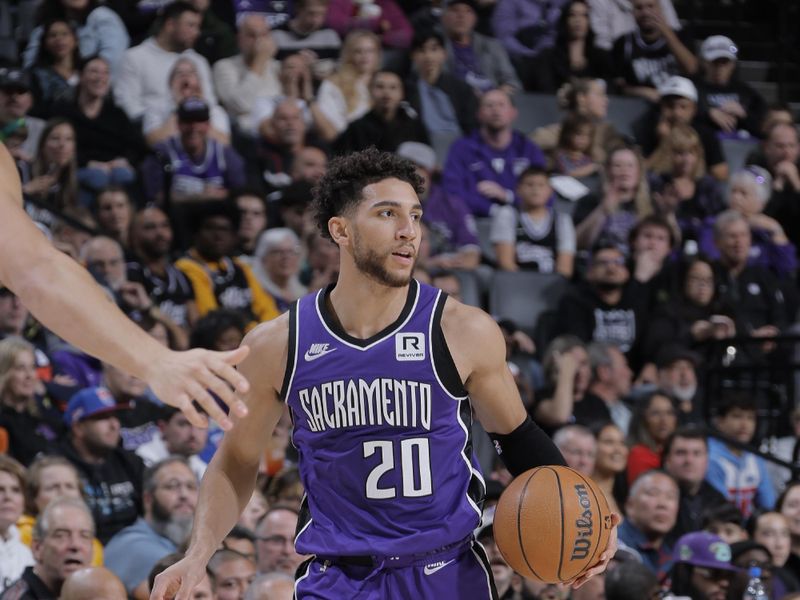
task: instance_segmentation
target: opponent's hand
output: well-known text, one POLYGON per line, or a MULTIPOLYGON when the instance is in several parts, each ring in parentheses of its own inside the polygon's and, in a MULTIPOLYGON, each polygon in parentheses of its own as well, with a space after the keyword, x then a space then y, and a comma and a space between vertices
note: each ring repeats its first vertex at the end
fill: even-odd
POLYGON ((249 352, 249 347, 243 346, 235 350, 227 352, 217 352, 201 349, 195 349, 181 352, 167 351, 166 355, 156 357, 151 362, 143 378, 150 386, 158 398, 166 404, 180 409, 194 426, 208 427, 208 419, 199 413, 193 405, 192 400, 197 401, 207 413, 209 417, 213 419, 225 430, 231 429, 234 423, 224 412, 209 391, 217 395, 222 402, 228 406, 235 415, 242 417, 247 416, 247 407, 237 394, 245 394, 249 389, 248 381, 233 367, 245 359, 249 352))
POLYGON ((617 527, 621 521, 621 516, 613 512, 611 516, 612 522, 612 528, 607 547, 600 557, 601 560, 575 580, 571 582, 571 586, 575 589, 579 588, 592 577, 605 571, 609 562, 615 555, 618 547, 617 538, 617 527))
POLYGON ((165 570, 155 577, 153 588, 150 595, 150 600, 190 600, 193 590, 202 580, 206 572, 204 562, 187 556, 165 570))

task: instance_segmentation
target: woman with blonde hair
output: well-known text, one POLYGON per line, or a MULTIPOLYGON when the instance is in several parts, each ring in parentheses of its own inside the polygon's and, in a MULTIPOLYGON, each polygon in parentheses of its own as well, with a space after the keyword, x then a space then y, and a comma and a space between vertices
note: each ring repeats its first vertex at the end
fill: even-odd
MULTIPOLYGON (((565 112, 565 120, 574 114, 589 118, 595 126, 589 155, 599 163, 605 162, 608 152, 622 142, 622 136, 607 119, 609 101, 606 82, 602 79, 578 78, 564 84, 558 91, 557 96, 559 107, 565 112)), ((529 136, 546 154, 554 151, 557 147, 564 121, 537 128, 529 136)))
POLYGON ((13 336, 0 340, 0 426, 9 433, 9 454, 26 466, 39 454, 47 450, 49 442, 57 438, 63 430, 63 426, 53 410, 53 415, 46 415, 42 405, 41 384, 37 378, 34 346, 20 337, 13 336))
POLYGON ((573 220, 576 226, 577 245, 579 250, 588 250, 601 238, 622 248, 627 248, 629 234, 638 220, 652 213, 653 211, 643 160, 637 148, 625 145, 616 148, 609 153, 602 171, 602 190, 600 194, 588 194, 579 200, 573 215, 573 220))
POLYGON ((368 89, 369 80, 381 65, 381 49, 379 37, 370 31, 356 30, 348 34, 344 41, 338 69, 329 78, 322 82, 317 95, 317 103, 320 114, 317 123, 320 135, 327 142, 333 141, 339 134, 345 130, 348 124, 366 114, 371 109, 371 101, 368 89))
POLYGON ((726 208, 722 189, 718 180, 708 174, 702 142, 697 132, 689 125, 675 124, 646 162, 651 173, 649 178, 655 209, 679 229, 683 240, 696 240, 704 220, 717 214, 726 208))

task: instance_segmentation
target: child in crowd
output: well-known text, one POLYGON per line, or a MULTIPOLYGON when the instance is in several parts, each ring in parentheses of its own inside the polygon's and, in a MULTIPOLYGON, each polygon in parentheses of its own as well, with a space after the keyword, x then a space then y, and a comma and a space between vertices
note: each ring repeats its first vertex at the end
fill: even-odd
POLYGON ((512 206, 499 207, 492 220, 490 239, 494 245, 499 268, 506 271, 531 270, 547 273, 557 272, 568 278, 572 276, 576 247, 574 226, 569 216, 558 212, 552 207, 554 195, 547 173, 539 167, 529 167, 518 178, 517 190, 520 200, 519 212, 512 206))
MULTIPOLYGON (((756 508, 770 510, 775 506, 776 495, 768 474, 764 459, 711 436, 709 440, 709 467, 705 479, 737 506, 745 517, 749 517, 756 508)), ((728 392, 721 399, 719 410, 715 422, 717 429, 727 438, 745 444, 750 443, 756 431, 757 419, 755 398, 746 393, 728 392)))
POLYGON ((561 174, 579 178, 591 176, 598 171, 599 165, 591 156, 591 151, 595 130, 595 126, 592 120, 587 116, 576 113, 572 113, 563 123, 558 142, 554 152, 554 171, 561 174))

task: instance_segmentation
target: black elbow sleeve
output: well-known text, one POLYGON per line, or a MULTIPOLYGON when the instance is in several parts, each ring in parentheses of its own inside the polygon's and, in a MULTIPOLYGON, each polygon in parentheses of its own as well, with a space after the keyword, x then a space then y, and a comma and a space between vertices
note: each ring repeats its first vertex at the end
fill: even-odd
POLYGON ((511 474, 515 477, 528 470, 537 467, 547 465, 559 465, 566 466, 565 459, 547 434, 528 416, 522 424, 509 434, 503 434, 489 433, 498 454, 511 474))

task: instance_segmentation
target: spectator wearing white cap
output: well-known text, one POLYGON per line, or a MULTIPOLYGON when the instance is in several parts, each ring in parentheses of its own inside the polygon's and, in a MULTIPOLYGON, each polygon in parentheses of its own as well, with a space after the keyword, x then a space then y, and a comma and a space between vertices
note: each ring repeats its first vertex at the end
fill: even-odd
POLYGON ((738 48, 731 38, 720 35, 709 36, 702 44, 700 51, 703 76, 697 85, 699 114, 717 131, 736 136, 743 131, 753 135, 759 135, 761 122, 766 110, 766 101, 754 88, 738 79, 735 74, 737 62, 738 48))
POLYGON ((698 117, 698 92, 693 82, 687 78, 675 75, 667 78, 658 88, 659 105, 634 124, 634 135, 639 142, 646 157, 650 157, 663 139, 669 135, 673 127, 679 124, 688 125, 695 129, 702 144, 708 173, 722 182, 728 178, 728 167, 719 141, 713 129, 698 117))
POLYGON ((437 160, 434 150, 428 145, 412 141, 401 143, 396 152, 398 155, 411 161, 416 167, 417 172, 425 182, 424 190, 420 198, 424 206, 423 225, 426 229, 426 238, 430 248, 430 252, 423 266, 428 269, 459 269, 468 270, 476 268, 480 261, 480 249, 475 221, 467 206, 460 197, 446 193, 434 176, 437 160))

